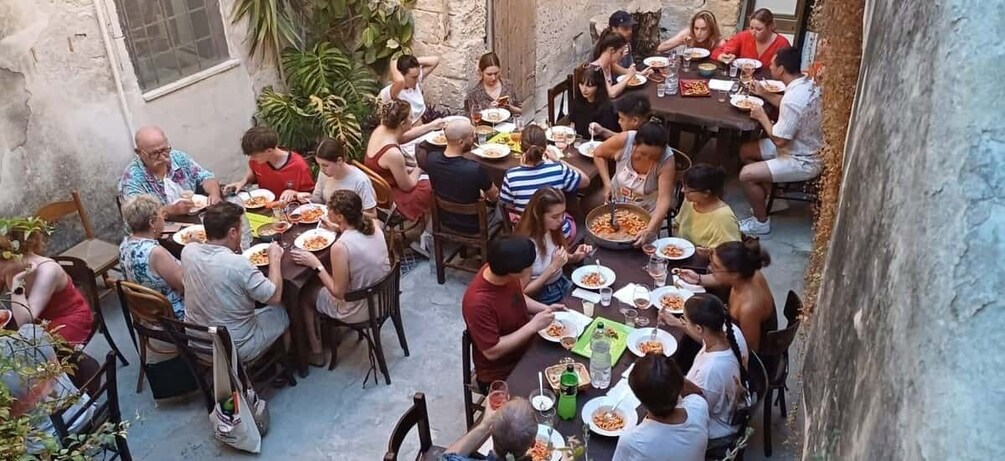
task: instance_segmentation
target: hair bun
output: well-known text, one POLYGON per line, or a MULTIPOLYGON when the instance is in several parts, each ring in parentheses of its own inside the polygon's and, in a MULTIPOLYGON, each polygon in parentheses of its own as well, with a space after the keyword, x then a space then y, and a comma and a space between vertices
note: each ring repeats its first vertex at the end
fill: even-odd
POLYGON ((744 238, 744 246, 747 251, 749 260, 756 263, 757 269, 761 269, 770 265, 771 261, 770 255, 760 247, 759 239, 751 237, 744 238))

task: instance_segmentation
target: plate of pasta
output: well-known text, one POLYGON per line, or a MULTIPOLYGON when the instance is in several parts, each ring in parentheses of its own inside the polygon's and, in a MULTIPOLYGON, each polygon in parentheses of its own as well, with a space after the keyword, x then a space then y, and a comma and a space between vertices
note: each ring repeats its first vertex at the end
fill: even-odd
POLYGON ((638 415, 634 408, 629 408, 628 404, 622 403, 619 407, 611 409, 617 400, 609 396, 601 396, 588 401, 584 406, 581 413, 583 422, 589 426, 591 431, 599 435, 611 437, 619 437, 627 430, 637 425, 638 421, 638 415))
POLYGON ((691 291, 669 285, 657 288, 650 293, 652 304, 656 306, 658 310, 666 310, 672 314, 683 314, 684 304, 693 294, 691 291))
POLYGON ((577 338, 582 334, 582 325, 576 321, 570 312, 555 312, 555 320, 546 328, 538 332, 541 337, 551 342, 559 343, 562 337, 571 336, 577 338))
POLYGON ((684 260, 690 258, 695 252, 695 248, 694 244, 687 240, 675 237, 667 237, 659 239, 654 242, 656 249, 655 255, 660 258, 668 260, 684 260))
POLYGON ((243 201, 245 208, 250 209, 259 209, 265 207, 268 203, 273 202, 276 198, 274 193, 266 189, 256 189, 251 191, 238 193, 238 197, 243 201))
POLYGON ((601 143, 600 141, 589 141, 581 144, 578 148, 579 153, 583 156, 593 158, 594 156, 594 152, 601 143))
POLYGON ((310 203, 301 205, 295 209, 290 214, 291 222, 306 224, 315 224, 326 214, 327 208, 323 205, 310 203), (293 218, 298 215, 298 219, 293 218))
POLYGON ((190 243, 205 243, 207 239, 205 228, 201 225, 193 225, 182 229, 174 234, 173 234, 172 239, 180 245, 186 245, 190 243))
POLYGON ((573 283, 582 288, 589 290, 598 290, 602 288, 609 287, 614 283, 616 276, 613 270, 604 266, 593 264, 582 266, 573 271, 572 276, 573 283))
POLYGON ((295 247, 304 250, 313 252, 322 250, 328 247, 336 240, 336 236, 333 232, 320 228, 306 231, 297 237, 294 242, 295 247))
POLYGON ((268 243, 260 243, 250 247, 249 249, 244 251, 242 255, 250 261, 254 265, 258 267, 263 267, 268 265, 269 263, 268 251, 269 245, 268 243))
POLYGON ((442 147, 447 145, 447 140, 445 134, 443 130, 438 130, 429 133, 424 137, 425 141, 433 145, 442 147))
POLYGON ((655 339, 652 338, 652 334, 653 328, 637 328, 628 336, 627 345, 629 350, 637 356, 641 357, 650 352, 661 353, 668 357, 672 355, 677 349, 677 342, 671 334, 663 330, 658 330, 655 339))

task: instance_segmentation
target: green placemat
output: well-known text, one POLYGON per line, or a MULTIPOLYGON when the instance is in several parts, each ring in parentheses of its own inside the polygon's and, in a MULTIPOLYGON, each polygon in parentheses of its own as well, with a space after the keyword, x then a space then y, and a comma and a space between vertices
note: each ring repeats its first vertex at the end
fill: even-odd
POLYGON ((603 317, 596 317, 584 331, 577 342, 572 351, 582 356, 589 358, 592 352, 590 345, 593 333, 597 327, 598 322, 603 322, 605 327, 612 330, 617 334, 617 338, 612 338, 611 346, 612 362, 612 367, 616 364, 627 348, 627 340, 630 329, 625 325, 603 317))
POLYGON ((522 153, 520 142, 514 142, 511 137, 511 133, 499 133, 489 139, 488 142, 491 143, 504 144, 509 146, 512 152, 522 153))
POLYGON ((270 216, 254 213, 246 213, 249 223, 253 237, 257 238, 259 237, 257 231, 258 228, 263 225, 276 222, 275 218, 270 216))

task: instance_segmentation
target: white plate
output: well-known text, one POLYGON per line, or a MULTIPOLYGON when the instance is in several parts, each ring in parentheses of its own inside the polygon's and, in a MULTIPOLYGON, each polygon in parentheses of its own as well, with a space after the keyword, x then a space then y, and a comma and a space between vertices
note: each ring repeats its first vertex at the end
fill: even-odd
POLYGON ((765 90, 771 93, 781 93, 785 91, 785 85, 783 81, 775 80, 768 79, 761 82, 765 90))
POLYGON ((252 209, 256 209, 263 208, 266 203, 274 201, 276 198, 274 193, 266 189, 257 189, 247 192, 242 192, 238 194, 239 198, 245 203, 253 197, 264 197, 266 202, 261 205, 253 206, 245 204, 245 208, 252 209))
POLYGON ((481 120, 492 124, 504 122, 510 118, 511 114, 507 109, 501 108, 489 108, 481 111, 481 120))
POLYGON ((558 337, 549 336, 546 332, 547 328, 538 332, 541 337, 551 342, 559 343, 562 336, 572 336, 578 338, 582 333, 582 328, 579 322, 575 321, 573 316, 567 312, 563 312, 555 312, 555 322, 560 323, 565 327, 565 334, 558 337))
POLYGON ((193 225, 184 228, 173 234, 172 239, 180 245, 185 245, 183 238, 189 234, 199 231, 205 232, 204 226, 200 225, 193 225))
MULTIPOLYGON (((648 80, 646 76, 636 73, 635 77, 638 83, 633 83, 635 84, 629 83, 628 86, 631 87, 636 87, 644 85, 648 80)), ((620 75, 617 79, 618 83, 622 82, 628 75, 620 75)))
MULTIPOLYGON (((573 128, 566 126, 554 126, 546 129, 546 140, 553 142, 557 142, 554 136, 554 133, 563 134, 572 133, 573 135, 577 134, 573 128)), ((564 139, 561 141, 565 141, 564 139)))
POLYGON ((695 252, 695 246, 690 242, 684 239, 675 237, 668 237, 655 240, 656 251, 654 254, 663 259, 672 260, 684 260, 690 258, 695 252), (677 257, 670 257, 663 254, 663 249, 669 245, 673 245, 683 250, 684 251, 683 256, 677 257))
POLYGON ((336 234, 330 231, 323 229, 313 229, 306 231, 297 237, 294 242, 295 247, 308 251, 320 251, 331 245, 336 239, 336 234), (308 250, 305 246, 306 239, 316 236, 320 236, 326 238, 326 243, 324 247, 315 249, 308 250))
POLYGON ((508 123, 502 123, 494 126, 493 128, 496 132, 501 133, 510 133, 516 130, 516 126, 514 123, 506 122, 508 123))
POLYGON ((710 55, 710 51, 706 49, 702 48, 686 48, 683 52, 690 55, 692 60, 697 59, 702 59, 706 58, 710 55))
POLYGON ((624 431, 637 425, 638 419, 638 414, 634 408, 627 408, 623 400, 621 406, 616 410, 625 418, 625 425, 620 430, 614 431, 607 431, 596 426, 593 422, 593 416, 594 412, 603 407, 609 407, 614 405, 618 399, 607 396, 601 396, 588 401, 584 406, 581 415, 583 422, 589 426, 592 432, 600 435, 612 437, 619 437, 624 431))
MULTIPOLYGON (((689 290, 668 285, 669 286, 663 286, 651 291, 650 295, 651 303, 659 310, 663 309, 662 306, 661 300, 665 295, 672 294, 680 296, 685 303, 689 298, 693 296, 693 292, 689 291, 689 290)), ((667 309, 667 312, 674 314, 683 314, 683 307, 678 310, 667 309)))
MULTIPOLYGON (((242 253, 243 256, 250 261, 252 255, 260 251, 267 250, 270 244, 266 243, 260 243, 250 247, 250 248, 242 253)), ((268 265, 268 262, 262 264, 253 264, 259 267, 263 267, 268 265)))
POLYGON ((593 152, 596 148, 598 146, 603 142, 600 141, 588 141, 583 143, 579 146, 578 150, 580 154, 587 157, 592 158, 594 157, 593 152), (592 149, 588 148, 592 147, 592 149))
POLYGON ((442 117, 442 119, 445 123, 449 123, 455 120, 462 120, 469 121, 470 123, 470 119, 467 117, 459 115, 452 115, 448 116, 442 117))
POLYGON ((732 65, 735 65, 738 69, 742 68, 745 64, 749 64, 753 66, 755 70, 761 68, 762 64, 760 60, 748 58, 737 58, 732 61, 732 65))
MULTIPOLYGON (((319 209, 322 210, 322 214, 320 216, 323 217, 327 209, 324 205, 318 204, 310 203, 301 205, 292 211, 292 213, 302 214, 307 211, 315 209, 319 209)), ((301 220, 300 223, 307 224, 315 224, 320 221, 320 217, 318 219, 310 220, 301 220)))
POLYGON ((424 140, 429 143, 436 146, 446 146, 447 144, 445 136, 443 130, 437 130, 429 133, 424 137, 424 140), (444 136, 442 139, 442 143, 434 140, 439 136, 444 136))
POLYGON ((572 274, 572 279, 575 284, 580 287, 589 290, 598 290, 602 288, 609 287, 614 283, 616 276, 614 271, 608 267, 591 264, 577 268, 572 274), (599 272, 604 279, 604 283, 599 286, 588 286, 581 283, 580 279, 586 275, 595 272, 599 272))
MULTIPOLYGON (((638 343, 644 341, 649 340, 651 336, 653 328, 637 328, 627 337, 627 346, 629 350, 637 356, 641 357, 645 355, 637 347, 638 343)), ((669 357, 677 350, 677 342, 671 334, 663 330, 658 330, 656 339, 663 344, 663 352, 665 356, 669 357)))
POLYGON ((643 64, 648 67, 654 67, 655 65, 659 65, 659 67, 669 67, 669 58, 662 56, 652 56, 644 59, 643 64))
POLYGON ((510 155, 510 146, 503 144, 491 143, 487 143, 481 145, 471 151, 474 155, 485 159, 496 160, 505 158, 510 155))
POLYGON ((742 111, 749 111, 751 108, 745 108, 738 105, 740 101, 745 100, 751 101, 754 105, 759 106, 763 106, 764 102, 762 99, 755 96, 733 95, 730 99, 730 104, 738 109, 742 111))

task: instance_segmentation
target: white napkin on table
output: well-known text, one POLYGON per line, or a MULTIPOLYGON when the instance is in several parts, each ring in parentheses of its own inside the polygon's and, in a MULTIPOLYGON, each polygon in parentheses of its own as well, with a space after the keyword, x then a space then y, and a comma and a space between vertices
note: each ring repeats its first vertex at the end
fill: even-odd
POLYGON ((623 372, 622 377, 627 379, 629 376, 634 367, 635 363, 633 363, 623 372))
POLYGON ((508 133, 513 132, 516 128, 515 124, 510 122, 504 122, 506 123, 501 123, 494 126, 494 130, 501 133, 508 133))
POLYGON ((633 299, 634 291, 637 285, 634 283, 630 283, 613 293, 613 297, 624 303, 631 305, 633 304, 633 299))
POLYGON ((578 288, 573 291, 572 296, 578 298, 597 304, 601 301, 601 294, 597 293, 580 288, 578 288))
POLYGON ((586 327, 593 321, 593 319, 579 312, 569 309, 571 310, 564 311, 563 315, 566 315, 571 321, 576 323, 581 330, 585 331, 586 327))
POLYGON ((641 405, 641 401, 634 394, 629 386, 627 378, 622 378, 618 383, 618 384, 611 388, 606 395, 615 401, 620 398, 624 392, 627 392, 628 394, 618 407, 624 410, 631 409, 632 411, 641 405))
POLYGON ((730 80, 711 79, 708 84, 709 88, 713 90, 727 91, 731 89, 734 83, 730 80))

